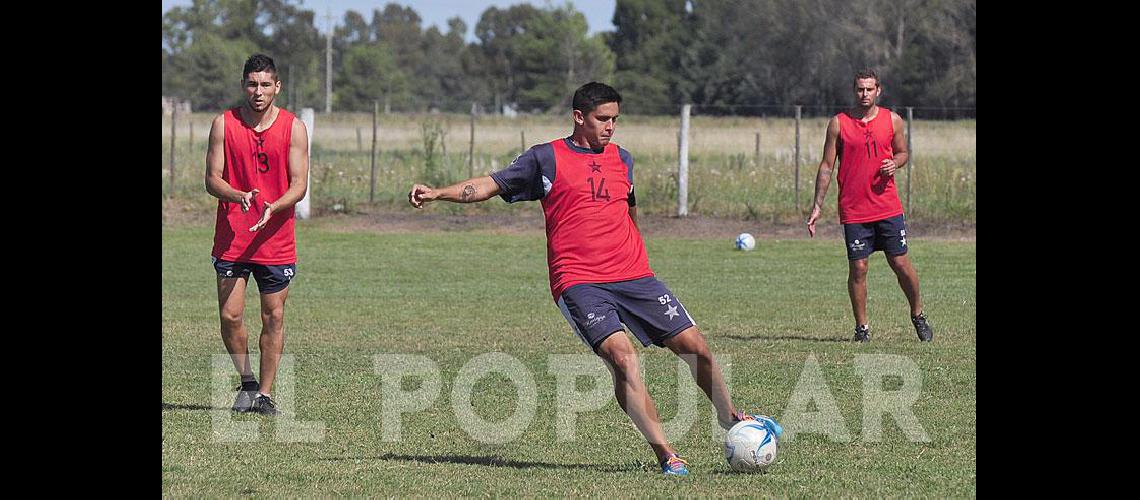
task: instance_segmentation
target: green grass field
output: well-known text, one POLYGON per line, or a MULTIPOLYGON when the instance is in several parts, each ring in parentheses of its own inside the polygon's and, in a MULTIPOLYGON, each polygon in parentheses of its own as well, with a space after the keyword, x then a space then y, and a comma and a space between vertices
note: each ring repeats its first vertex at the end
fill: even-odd
MULTIPOLYGON (((578 415, 576 441, 558 441, 556 378, 550 371, 550 354, 587 354, 549 297, 543 233, 493 234, 488 231, 437 231, 427 225, 423 234, 338 231, 333 221, 298 221, 299 262, 286 313, 286 354, 294 355, 293 399, 282 407, 298 421, 323 423, 323 436, 317 442, 287 442, 276 433, 283 422, 248 414, 232 419, 261 429, 255 442, 217 442, 215 417, 228 420, 232 391, 219 401, 212 359, 225 351, 219 338, 215 284, 209 257, 212 227, 163 227, 162 311, 162 479, 164 496, 278 495, 461 496, 634 496, 715 495, 823 497, 848 496, 976 497, 976 242, 911 239, 911 256, 921 276, 927 314, 937 334, 934 344, 918 344, 909 321, 906 301, 880 253, 871 258, 869 306, 874 341, 867 346, 848 343, 851 331, 844 251, 839 240, 759 240, 756 252, 734 252, 730 239, 707 240, 646 234, 651 266, 684 303, 704 332, 715 355, 731 357, 731 387, 735 404, 782 418, 810 355, 818 363, 852 440, 836 443, 821 434, 802 433, 781 446, 778 462, 765 474, 732 474, 708 428, 712 412, 702 395, 698 419, 674 445, 691 462, 689 478, 661 477, 648 447, 612 397, 602 409, 578 415), (451 393, 460 369, 474 357, 497 350, 517 359, 535 376, 538 413, 519 438, 504 444, 483 444, 469 436, 452 408, 451 393), (911 443, 891 417, 883 417, 883 440, 871 443, 863 433, 863 379, 854 367, 858 355, 894 354, 917 363, 922 375, 921 393, 911 408, 932 441, 911 443), (385 353, 427 356, 442 370, 440 395, 424 410, 403 415, 401 440, 383 440, 381 379, 373 357, 385 353)), ((641 348, 648 387, 666 421, 679 412, 676 358, 665 349, 641 348)), ((500 421, 520 406, 512 382, 494 374, 475 383, 471 401, 481 419, 500 421)), ((245 315, 254 354, 260 324, 255 289, 251 282, 245 315)), ((238 382, 230 366, 225 390, 238 382)))

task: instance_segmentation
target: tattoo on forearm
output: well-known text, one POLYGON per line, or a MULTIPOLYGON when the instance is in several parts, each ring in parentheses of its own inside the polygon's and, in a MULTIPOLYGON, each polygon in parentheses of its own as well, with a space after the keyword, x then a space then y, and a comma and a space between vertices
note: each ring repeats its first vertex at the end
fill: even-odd
POLYGON ((821 168, 818 173, 817 177, 815 197, 815 205, 822 206, 830 183, 831 170, 826 170, 821 168))
POLYGON ((464 186, 461 195, 461 201, 464 202, 472 201, 476 193, 476 190, 473 184, 468 184, 464 186))

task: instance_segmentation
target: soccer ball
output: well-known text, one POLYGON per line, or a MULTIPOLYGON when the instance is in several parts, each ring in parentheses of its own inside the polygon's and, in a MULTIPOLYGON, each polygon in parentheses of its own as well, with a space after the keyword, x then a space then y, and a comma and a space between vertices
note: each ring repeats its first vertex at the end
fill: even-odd
POLYGON ((751 234, 747 233, 742 233, 738 235, 735 241, 735 247, 740 250, 749 251, 753 250, 756 245, 755 238, 751 234))
POLYGON ((725 440, 725 453, 727 462, 733 470, 741 472, 753 472, 764 471, 775 462, 777 454, 777 436, 761 423, 754 420, 744 420, 737 423, 727 432, 725 440))

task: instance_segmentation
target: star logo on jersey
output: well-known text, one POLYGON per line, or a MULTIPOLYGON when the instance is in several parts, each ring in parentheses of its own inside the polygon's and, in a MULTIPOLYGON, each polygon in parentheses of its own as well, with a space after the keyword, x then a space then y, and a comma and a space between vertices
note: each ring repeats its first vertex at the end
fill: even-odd
POLYGON ((601 165, 596 163, 596 161, 592 160, 591 159, 591 163, 588 166, 591 168, 592 172, 601 172, 601 165))
POLYGON ((678 309, 676 305, 672 305, 668 307, 664 314, 669 316, 670 321, 676 317, 680 315, 676 310, 678 309))

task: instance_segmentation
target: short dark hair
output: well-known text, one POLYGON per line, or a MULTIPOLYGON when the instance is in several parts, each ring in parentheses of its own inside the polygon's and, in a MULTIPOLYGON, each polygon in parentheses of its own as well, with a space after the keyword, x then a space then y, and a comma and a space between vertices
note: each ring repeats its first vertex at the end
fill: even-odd
POLYGON ((611 102, 615 102, 620 104, 622 99, 619 93, 613 88, 605 84, 597 82, 589 82, 576 90, 573 97, 573 109, 580 111, 584 114, 587 114, 595 109, 598 105, 611 102))
POLYGON ((243 82, 248 76, 251 73, 264 71, 272 74, 277 81, 277 70, 273 59, 266 55, 262 54, 253 54, 246 61, 243 68, 242 78, 243 82))
POLYGON ((853 80, 853 84, 857 84, 858 79, 866 79, 870 78, 875 80, 876 87, 881 86, 880 80, 878 75, 874 70, 869 68, 865 68, 857 71, 853 80))

